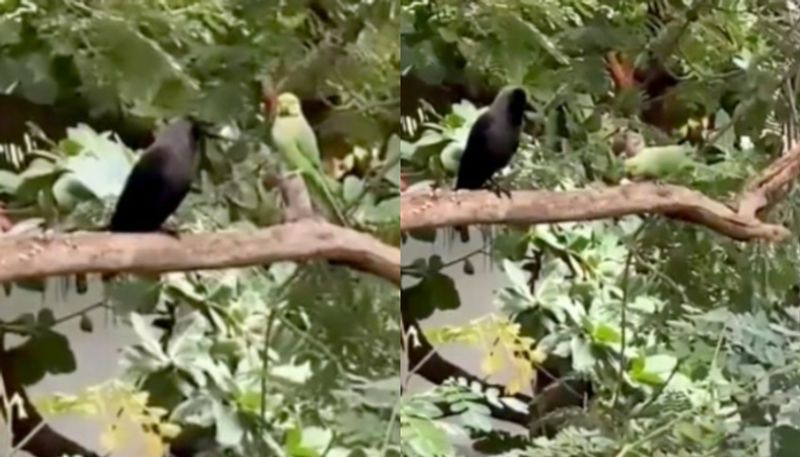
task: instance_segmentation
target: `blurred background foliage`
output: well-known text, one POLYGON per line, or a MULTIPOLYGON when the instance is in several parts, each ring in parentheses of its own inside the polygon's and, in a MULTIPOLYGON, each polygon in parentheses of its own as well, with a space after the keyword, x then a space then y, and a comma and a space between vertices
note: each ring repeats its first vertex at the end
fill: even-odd
MULTIPOLYGON (((797 396, 800 378, 798 367, 798 237, 776 244, 734 242, 703 228, 645 215, 613 221, 520 228, 498 227, 483 231, 489 246, 466 259, 433 256, 419 259, 404 257, 404 274, 419 282, 403 291, 404 304, 419 318, 461 306, 457 286, 439 267, 456 262, 468 273, 481 256, 505 272, 511 286, 497 286, 495 323, 507 321, 505 333, 519 338, 469 337, 482 332, 483 320, 458 329, 430 330, 431 342, 470 342, 486 352, 481 378, 506 367, 516 373, 509 394, 521 384, 541 388, 544 368, 534 356, 521 354, 514 345, 532 338, 535 350, 551 360, 566 360, 556 376, 591 380, 588 402, 542 413, 541 405, 530 405, 532 418, 513 439, 489 421, 488 404, 497 404, 497 394, 465 391, 452 384, 403 399, 404 448, 419 456, 458 455, 451 443, 467 436, 478 450, 504 456, 795 456, 800 436, 797 396), (515 353, 517 361, 498 362, 493 353, 515 353)), ((680 178, 681 183, 723 200, 734 197, 747 179, 776 158, 798 138, 798 7, 793 1, 709 0, 666 0, 635 2, 606 0, 474 1, 402 1, 402 173, 411 190, 431 186, 451 187, 470 126, 500 87, 513 83, 524 87, 537 111, 526 124, 521 148, 501 179, 512 188, 570 189, 619 183, 623 177, 617 141, 625 131, 641 135, 647 146, 686 144, 702 167, 680 178)), ((799 232, 797 192, 791 192, 769 215, 769 220, 799 232)), ((431 242, 440 233, 410 233, 417 241, 431 242)))
MULTIPOLYGON (((263 92, 292 91, 302 99, 304 111, 319 137, 326 172, 341 182, 336 197, 354 219, 356 227, 392 244, 399 245, 399 63, 399 3, 395 1, 315 0, 304 1, 200 0, 92 1, 84 0, 15 0, 0 2, 0 184, 4 232, 19 234, 103 227, 139 151, 151 142, 153 130, 172 117, 193 114, 212 123, 226 139, 206 142, 194 188, 174 217, 186 231, 247 230, 280 222, 279 192, 261 183, 263 173, 275 172, 278 160, 272 152, 262 105, 263 92)), ((275 455, 298 456, 399 455, 399 425, 392 419, 397 400, 399 290, 382 280, 325 263, 282 263, 265 267, 165 275, 158 279, 132 277, 100 286, 95 278, 80 277, 6 285, 6 295, 16 287, 43 293, 56 286, 65 298, 100 287, 102 300, 91 309, 107 309, 118 321, 132 326, 140 342, 123 353, 124 379, 84 392, 38 400, 43 413, 80 412, 109 423, 96 448, 114 452, 145 442, 141 455, 160 456, 168 444, 175 455, 275 455), (114 426, 114 417, 131 421, 138 434, 114 426)), ((16 349, 20 382, 30 386, 48 374, 69 373, 76 369, 68 338, 59 332, 60 324, 78 318, 84 332, 95 328, 87 310, 63 316, 46 307, 3 323, 5 331, 24 338, 16 349)))

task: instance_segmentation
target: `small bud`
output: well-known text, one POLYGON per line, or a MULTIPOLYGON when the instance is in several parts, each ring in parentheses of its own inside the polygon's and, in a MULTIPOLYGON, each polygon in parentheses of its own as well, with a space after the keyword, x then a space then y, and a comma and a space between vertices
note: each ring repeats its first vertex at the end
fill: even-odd
POLYGON ((80 319, 80 324, 79 322, 80 328, 81 330, 87 333, 92 333, 93 331, 93 323, 91 319, 85 314, 83 314, 80 319))
POLYGON ((476 272, 472 263, 469 259, 466 259, 463 263, 463 272, 468 275, 472 275, 476 272))

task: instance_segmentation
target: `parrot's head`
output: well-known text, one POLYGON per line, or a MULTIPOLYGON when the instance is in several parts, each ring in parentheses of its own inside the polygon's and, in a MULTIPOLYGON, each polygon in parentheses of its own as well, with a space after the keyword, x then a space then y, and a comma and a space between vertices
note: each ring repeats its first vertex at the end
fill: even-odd
POLYGON ((277 98, 277 115, 280 117, 295 117, 302 116, 302 108, 300 100, 295 94, 287 92, 280 94, 277 98))
POLYGON ((637 176, 641 174, 641 161, 634 157, 631 158, 627 159, 623 162, 624 171, 626 175, 633 176, 637 176))

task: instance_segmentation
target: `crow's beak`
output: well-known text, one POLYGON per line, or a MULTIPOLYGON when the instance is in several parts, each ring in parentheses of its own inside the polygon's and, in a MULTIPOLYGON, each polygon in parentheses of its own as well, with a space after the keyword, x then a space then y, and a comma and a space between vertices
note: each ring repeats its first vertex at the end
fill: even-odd
POLYGON ((202 134, 205 138, 210 139, 221 141, 236 141, 232 138, 230 138, 210 130, 204 129, 203 131, 202 129, 202 134))
POLYGON ((196 118, 197 117, 192 117, 191 120, 201 137, 205 138, 218 139, 226 139, 214 131, 214 124, 210 122, 196 118))
POLYGON ((208 131, 203 131, 203 136, 209 139, 212 139, 226 141, 231 141, 231 139, 216 133, 208 131))
POLYGON ((537 110, 531 103, 526 101, 525 107, 523 113, 526 120, 530 122, 536 122, 540 117, 537 110))
POLYGON ((204 133, 205 134, 207 134, 211 132, 213 128, 213 124, 209 122, 196 120, 195 123, 200 131, 204 133))
POLYGON ((530 103, 531 102, 526 100, 524 110, 527 111, 536 111, 536 108, 530 103))

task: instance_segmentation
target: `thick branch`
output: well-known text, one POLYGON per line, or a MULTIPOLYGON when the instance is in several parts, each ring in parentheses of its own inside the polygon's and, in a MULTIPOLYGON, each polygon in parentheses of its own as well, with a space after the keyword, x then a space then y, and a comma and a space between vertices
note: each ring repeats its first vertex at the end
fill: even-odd
POLYGON ((298 175, 287 178, 281 179, 278 184, 283 199, 286 205, 284 212, 284 222, 292 222, 304 219, 317 217, 313 208, 312 202, 303 178, 298 175))
POLYGON ((269 189, 276 188, 280 191, 282 201, 284 202, 283 217, 283 222, 295 222, 304 219, 314 219, 323 220, 315 212, 307 187, 303 179, 300 175, 285 176, 279 176, 272 174, 265 174, 262 179, 264 186, 269 189))
POLYGON ((305 220, 247 232, 242 231, 192 234, 181 235, 180 239, 161 234, 108 234, 84 233, 67 235, 26 237, 18 236, 0 237, 0 282, 83 273, 148 273, 241 267, 283 261, 332 260, 389 280, 396 285, 400 284, 400 250, 384 244, 368 235, 319 221, 305 220))
POLYGON ((786 195, 800 173, 800 142, 749 181, 745 186, 738 200, 738 213, 744 217, 756 217, 786 195))
POLYGON ((789 236, 789 231, 782 226, 764 223, 754 217, 748 217, 738 214, 725 205, 684 187, 646 182, 598 189, 589 189, 563 192, 549 191, 512 191, 512 198, 497 195, 488 191, 415 193, 402 195, 401 204, 401 230, 409 230, 475 224, 532 224, 595 220, 637 214, 661 214, 668 217, 705 226, 734 239, 741 241, 759 239, 777 241, 789 236))

